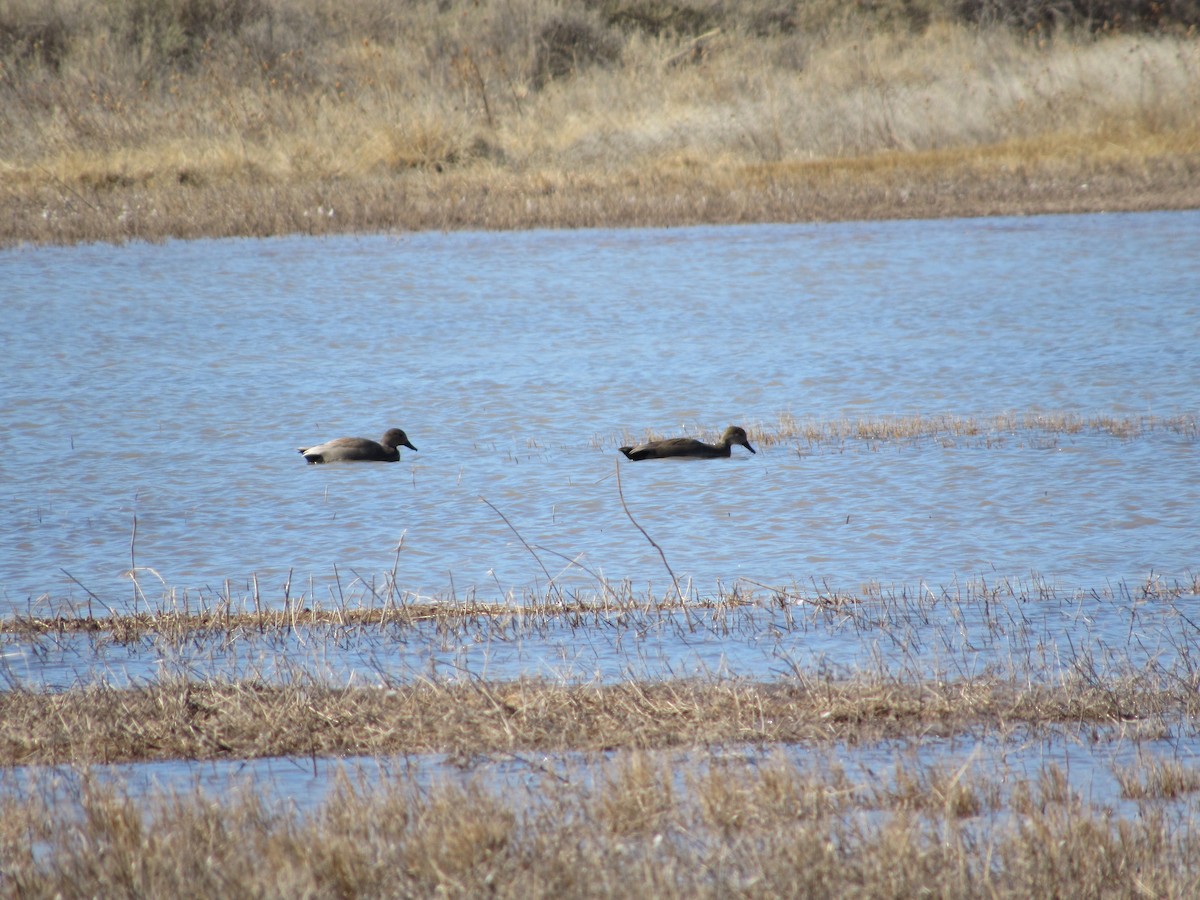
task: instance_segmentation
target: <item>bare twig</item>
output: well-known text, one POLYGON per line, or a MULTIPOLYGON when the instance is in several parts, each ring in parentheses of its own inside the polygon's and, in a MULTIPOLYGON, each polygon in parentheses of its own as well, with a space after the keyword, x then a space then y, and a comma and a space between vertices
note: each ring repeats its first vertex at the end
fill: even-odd
POLYGON ((624 499, 620 475, 620 465, 619 460, 616 464, 616 479, 619 497, 623 510, 629 519, 658 553, 674 585, 676 594, 681 604, 685 601, 677 579, 662 549, 639 523, 633 517, 624 499))
POLYGON ((721 28, 715 28, 692 39, 679 51, 673 54, 663 62, 666 67, 673 67, 685 62, 699 62, 707 52, 709 43, 721 33, 721 28))
MULTIPOLYGON (((60 568, 60 571, 81 588, 84 590, 91 600, 94 600, 106 609, 110 616, 115 616, 113 610, 96 595, 71 574, 64 569, 60 568)), ((93 617, 89 602, 89 610, 88 617, 90 621, 93 617)))
POLYGON ((495 512, 513 532, 524 547, 531 554, 542 570, 548 580, 547 589, 553 591, 561 605, 566 603, 561 591, 555 583, 554 577, 550 574, 546 566, 536 552, 509 520, 497 507, 485 498, 480 496, 481 500, 495 512))

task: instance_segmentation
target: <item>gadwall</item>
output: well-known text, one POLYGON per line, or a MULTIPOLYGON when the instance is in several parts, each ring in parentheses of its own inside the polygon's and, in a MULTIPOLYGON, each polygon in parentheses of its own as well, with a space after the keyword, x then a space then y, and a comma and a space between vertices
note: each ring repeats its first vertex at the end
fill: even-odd
POLYGON ((405 446, 415 451, 416 447, 411 444, 403 430, 394 428, 388 430, 379 442, 363 438, 351 437, 338 438, 319 445, 298 450, 310 464, 349 461, 395 462, 400 459, 399 446, 405 446))
POLYGON ((727 458, 731 456, 731 445, 736 444, 744 446, 752 453, 757 453, 749 442, 745 430, 737 426, 728 426, 717 445, 710 444, 691 438, 674 438, 652 441, 633 447, 620 447, 619 450, 630 460, 637 460, 674 457, 701 458, 727 458))

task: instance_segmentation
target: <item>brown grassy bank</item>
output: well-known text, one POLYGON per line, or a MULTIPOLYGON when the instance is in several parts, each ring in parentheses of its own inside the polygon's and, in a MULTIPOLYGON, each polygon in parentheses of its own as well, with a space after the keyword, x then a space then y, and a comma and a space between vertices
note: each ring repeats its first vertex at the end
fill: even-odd
POLYGON ((959 2, 948 0, 863 4, 629 0, 500 0, 494 3, 299 0, 61 0, 0 3, 0 244, 386 230, 654 225, 1200 207, 1200 51, 1195 4, 959 2))

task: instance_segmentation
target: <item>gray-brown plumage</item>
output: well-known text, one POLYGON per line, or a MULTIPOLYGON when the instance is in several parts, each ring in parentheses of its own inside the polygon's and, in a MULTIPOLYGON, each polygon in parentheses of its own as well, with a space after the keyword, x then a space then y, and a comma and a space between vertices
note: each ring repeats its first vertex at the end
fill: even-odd
POLYGON ((629 459, 634 460, 681 457, 686 458, 727 458, 731 456, 731 448, 733 444, 738 444, 747 448, 752 453, 757 453, 749 442, 746 432, 743 428, 736 426, 728 426, 717 444, 710 444, 691 438, 674 438, 651 441, 634 447, 622 447, 618 449, 629 459))
POLYGON ((350 461, 394 462, 400 459, 399 446, 405 446, 415 451, 416 447, 411 444, 403 430, 394 428, 388 430, 379 442, 363 438, 351 437, 337 438, 316 446, 298 450, 310 464, 350 461))

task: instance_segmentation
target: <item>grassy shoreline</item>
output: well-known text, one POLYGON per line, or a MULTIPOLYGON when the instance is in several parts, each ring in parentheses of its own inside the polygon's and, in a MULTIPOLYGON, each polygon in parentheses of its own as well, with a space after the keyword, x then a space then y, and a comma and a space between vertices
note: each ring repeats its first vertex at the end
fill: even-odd
POLYGON ((1129 163, 1083 157, 1067 161, 1045 159, 1012 170, 1003 165, 980 165, 973 152, 936 154, 946 165, 938 170, 917 155, 890 153, 872 159, 834 160, 812 165, 760 165, 740 170, 698 164, 682 174, 544 172, 525 177, 489 172, 417 174, 400 180, 327 178, 280 184, 235 178, 195 186, 185 185, 87 187, 50 179, 22 190, 0 189, 0 246, 213 238, 473 230, 568 229, 788 223, 1190 210, 1200 208, 1200 151, 1149 157, 1129 153, 1129 163))
POLYGON ((1200 42, 1189 6, 1157 4, 1154 21, 1090 4, 1058 4, 1057 23, 1036 19, 1037 4, 950 2, 815 3, 783 7, 770 3, 503 0, 494 4, 420 2, 397 7, 359 0, 334 5, 323 0, 173 0, 144 8, 135 0, 61 0, 51 5, 15 0, 0 9, 0 246, 177 238, 474 229, 584 228, 1093 212, 1200 208, 1200 42))

